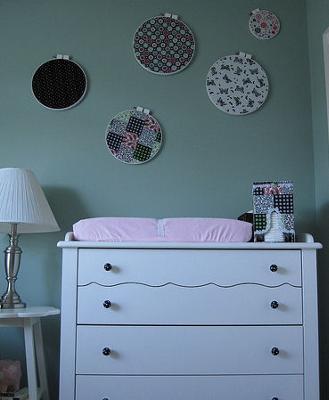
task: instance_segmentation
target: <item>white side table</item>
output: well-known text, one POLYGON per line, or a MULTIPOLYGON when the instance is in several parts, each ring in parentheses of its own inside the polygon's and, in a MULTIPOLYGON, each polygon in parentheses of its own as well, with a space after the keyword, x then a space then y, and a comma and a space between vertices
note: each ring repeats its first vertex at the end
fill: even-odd
POLYGON ((29 396, 29 400, 37 400, 42 397, 45 400, 49 400, 49 395, 44 353, 40 318, 59 314, 61 310, 51 307, 29 307, 22 309, 0 309, 0 327, 20 327, 24 328, 24 333, 26 357, 27 372, 29 396), (38 394, 37 379, 37 371, 39 374, 40 390, 38 394))

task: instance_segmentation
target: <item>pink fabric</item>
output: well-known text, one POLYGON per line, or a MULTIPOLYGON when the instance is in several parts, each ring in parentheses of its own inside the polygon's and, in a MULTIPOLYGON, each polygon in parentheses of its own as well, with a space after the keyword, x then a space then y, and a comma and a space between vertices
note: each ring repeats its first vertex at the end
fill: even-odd
POLYGON ((231 219, 209 218, 169 218, 165 219, 139 218, 93 218, 81 220, 73 226, 75 240, 86 241, 117 242, 153 242, 157 241, 162 242, 246 242, 250 240, 252 235, 252 224, 245 222, 231 219))
POLYGON ((157 233, 157 220, 150 218, 122 218, 118 217, 116 218, 104 217, 102 218, 93 218, 81 220, 73 225, 74 236, 76 240, 85 241, 108 241, 112 242, 133 241, 154 241, 157 233))
POLYGON ((252 224, 241 221, 230 219, 206 218, 171 218, 167 219, 163 219, 162 222, 164 229, 164 235, 166 240, 174 242, 245 242, 251 240, 252 230, 252 224))

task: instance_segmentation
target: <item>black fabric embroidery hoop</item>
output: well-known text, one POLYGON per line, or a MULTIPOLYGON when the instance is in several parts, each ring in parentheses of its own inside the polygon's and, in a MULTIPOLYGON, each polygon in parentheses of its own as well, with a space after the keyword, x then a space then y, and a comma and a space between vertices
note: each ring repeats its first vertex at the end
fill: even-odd
POLYGON ((70 57, 66 55, 57 55, 56 58, 47 61, 39 66, 35 71, 32 78, 31 85, 32 92, 37 101, 44 107, 51 110, 67 110, 74 107, 82 101, 87 91, 87 77, 84 71, 80 65, 70 59, 70 57))

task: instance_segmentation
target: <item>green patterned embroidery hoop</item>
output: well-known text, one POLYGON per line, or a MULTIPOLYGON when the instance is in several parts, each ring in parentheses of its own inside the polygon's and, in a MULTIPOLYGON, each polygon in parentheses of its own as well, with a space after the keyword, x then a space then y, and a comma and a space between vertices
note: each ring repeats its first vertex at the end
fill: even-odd
POLYGON ((156 156, 160 149, 162 144, 163 138, 161 127, 159 123, 154 117, 150 115, 150 111, 141 107, 137 107, 134 109, 122 111, 112 118, 106 130, 106 145, 113 156, 118 160, 127 164, 142 164, 148 162, 156 156))

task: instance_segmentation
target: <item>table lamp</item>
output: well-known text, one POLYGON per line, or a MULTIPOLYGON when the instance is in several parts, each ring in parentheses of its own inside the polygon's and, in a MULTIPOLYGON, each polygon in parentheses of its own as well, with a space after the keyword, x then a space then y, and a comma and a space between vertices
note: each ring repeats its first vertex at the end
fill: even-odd
POLYGON ((59 227, 56 221, 41 187, 40 186, 33 173, 29 170, 17 168, 4 168, 0 170, 0 232, 9 234, 9 245, 5 250, 5 271, 7 283, 7 289, 0 299, 0 308, 8 309, 23 308, 27 305, 22 302, 15 288, 15 284, 20 265, 20 261, 22 250, 18 245, 19 233, 37 233, 58 231, 59 227))

